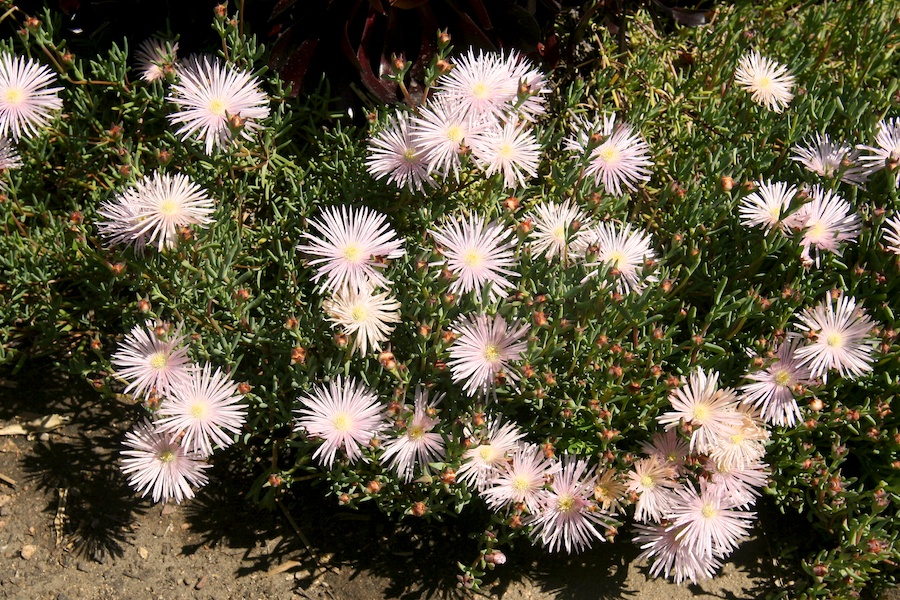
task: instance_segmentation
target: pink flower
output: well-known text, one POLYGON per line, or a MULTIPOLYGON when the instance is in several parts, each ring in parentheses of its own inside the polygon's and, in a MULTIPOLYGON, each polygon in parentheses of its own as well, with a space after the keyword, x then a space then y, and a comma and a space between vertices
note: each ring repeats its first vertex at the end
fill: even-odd
POLYGON ((214 373, 207 363, 202 369, 193 369, 188 380, 178 382, 171 387, 170 394, 162 401, 158 413, 162 418, 156 422, 157 432, 170 434, 174 438, 183 432, 184 436, 181 445, 206 457, 213 453, 213 446, 226 447, 233 443, 233 435, 238 433, 246 420, 246 406, 240 403, 241 399, 235 383, 217 368, 214 373))
POLYGON ((724 488, 717 486, 709 486, 701 484, 699 492, 690 484, 675 490, 668 516, 672 521, 670 528, 677 531, 676 539, 690 550, 702 557, 724 556, 736 549, 740 540, 746 538, 755 516, 755 512, 739 511, 733 510, 736 505, 736 500, 724 496, 724 488))
MULTIPOLYGON (((879 122, 876 137, 877 147, 862 145, 857 145, 857 150, 864 150, 871 153, 860 158, 868 175, 884 168, 892 169, 900 159, 900 118, 883 119, 879 122)), ((897 170, 894 180, 894 186, 900 185, 900 170, 897 170)))
POLYGON ((181 346, 185 338, 181 334, 181 325, 176 326, 175 331, 160 337, 156 332, 159 323, 148 321, 141 325, 136 325, 125 338, 116 353, 112 354, 111 361, 116 370, 116 375, 130 382, 124 391, 138 397, 144 397, 152 395, 167 396, 174 385, 189 380, 189 370, 192 364, 187 354, 188 348, 181 346))
POLYGON ((652 265, 656 258, 655 251, 651 248, 652 240, 648 233, 638 229, 632 230, 631 224, 626 224, 622 227, 610 222, 605 222, 594 228, 588 238, 593 240, 597 247, 597 260, 585 264, 586 268, 599 267, 586 275, 582 282, 600 274, 602 268, 606 268, 609 276, 615 280, 616 291, 621 294, 641 291, 645 287, 647 282, 653 282, 658 279, 652 274, 652 265))
POLYGON ((598 531, 597 526, 605 527, 612 524, 610 517, 599 508, 593 499, 595 476, 593 469, 589 469, 587 460, 569 456, 563 458, 561 470, 555 474, 549 490, 541 490, 539 512, 527 523, 533 525, 531 537, 553 552, 565 549, 567 553, 579 552, 591 546, 594 539, 604 541, 602 534, 598 531))
POLYGON ((768 368, 747 374, 746 377, 755 382, 739 387, 743 394, 743 403, 749 403, 760 409, 762 418, 769 423, 781 426, 793 426, 800 417, 800 411, 794 396, 795 386, 810 386, 813 382, 809 368, 800 364, 793 356, 802 341, 800 337, 795 335, 781 343, 775 355, 775 360, 768 368))
POLYGON ((818 252, 815 263, 819 263, 821 251, 826 251, 841 255, 840 243, 845 242, 855 242, 860 232, 860 220, 850 204, 835 192, 823 188, 817 185, 813 187, 810 193, 812 199, 789 218, 789 225, 804 229, 801 244, 803 248, 802 258, 805 263, 812 264, 813 260, 810 256, 810 249, 815 248, 818 252))
POLYGON ((470 50, 466 55, 459 58, 450 72, 438 80, 438 91, 449 103, 459 106, 462 114, 477 120, 491 118, 499 118, 508 111, 517 95, 519 85, 518 72, 510 69, 510 65, 499 55, 481 52, 476 56, 474 50, 470 50))
POLYGON ((376 394, 354 379, 337 376, 328 384, 315 389, 313 394, 300 399, 304 407, 298 410, 297 429, 303 429, 309 437, 320 437, 325 441, 312 456, 327 468, 332 468, 338 449, 344 451, 350 463, 354 463, 360 459, 365 460, 360 447, 369 444, 376 435, 387 427, 383 408, 376 394))
POLYGON ((404 481, 408 482, 412 480, 416 465, 427 471, 429 463, 442 460, 445 452, 443 434, 433 431, 441 421, 435 416, 431 416, 435 406, 443 399, 443 394, 431 402, 428 402, 428 390, 418 385, 415 392, 414 411, 402 434, 384 442, 384 453, 381 458, 388 468, 393 468, 404 481))
POLYGON ((651 456, 637 461, 634 466, 634 470, 628 472, 628 491, 638 493, 638 500, 636 505, 635 520, 642 522, 657 521, 663 518, 668 509, 673 489, 678 485, 675 479, 677 474, 675 468, 666 462, 662 462, 656 455, 651 456))
POLYGON ((868 335, 875 322, 861 309, 857 310, 856 300, 848 295, 839 296, 836 304, 830 292, 824 301, 812 309, 807 308, 797 316, 800 322, 796 326, 814 337, 809 343, 795 350, 794 357, 801 366, 808 366, 811 376, 826 379, 829 370, 837 370, 842 377, 856 378, 872 370, 872 360, 873 339, 868 335))
POLYGON ((661 574, 667 578, 673 574, 675 583, 679 585, 685 581, 696 584, 703 580, 712 578, 717 569, 721 567, 721 562, 712 556, 701 556, 685 546, 678 538, 679 529, 674 529, 664 524, 642 525, 634 525, 637 533, 633 541, 643 549, 637 560, 654 560, 649 572, 656 578, 661 574))
POLYGON ((689 443, 680 437, 677 430, 673 428, 661 433, 656 433, 650 443, 641 443, 642 452, 650 456, 656 456, 660 462, 667 464, 675 469, 676 473, 681 473, 685 465, 685 460, 690 452, 689 443))
POLYGON ((540 146, 533 131, 525 125, 512 120, 505 123, 483 129, 470 139, 472 153, 479 167, 485 171, 486 178, 496 173, 502 173, 505 188, 525 187, 526 183, 526 175, 531 178, 537 177, 537 168, 540 157, 540 146))
POLYGON ((499 472, 500 468, 507 463, 507 457, 517 446, 519 441, 524 437, 524 433, 519 430, 514 423, 501 424, 498 420, 488 427, 486 437, 476 446, 470 448, 463 454, 462 463, 456 474, 457 480, 480 491, 484 490, 499 472))
POLYGON ((602 185, 607 192, 616 196, 624 195, 624 189, 635 191, 639 182, 650 181, 650 169, 654 163, 649 158, 650 148, 639 132, 635 132, 633 126, 625 122, 616 123, 616 115, 612 114, 599 121, 592 122, 582 119, 577 122, 575 136, 566 140, 566 148, 582 153, 589 151, 589 162, 585 171, 585 176, 594 178, 596 185, 602 185))
POLYGON ((48 87, 56 82, 56 77, 48 67, 34 60, 9 54, 5 50, 0 55, 0 136, 9 137, 16 141, 22 138, 34 136, 38 131, 50 123, 55 113, 61 109, 62 101, 56 94, 64 88, 58 87, 48 87))
POLYGON ((317 282, 324 277, 326 282, 321 287, 334 293, 346 285, 359 289, 382 286, 389 287, 390 283, 379 271, 385 267, 384 263, 375 258, 399 258, 405 254, 401 240, 396 239, 396 233, 386 222, 386 216, 366 207, 354 209, 345 206, 328 206, 321 211, 321 221, 309 218, 309 223, 319 232, 320 238, 307 232, 301 235, 311 243, 297 247, 298 251, 317 257, 309 262, 318 269, 312 281, 317 282))
POLYGON ((401 113, 389 122, 386 127, 370 139, 367 169, 372 176, 377 179, 388 177, 388 181, 400 187, 406 187, 411 191, 423 191, 426 185, 434 185, 434 181, 430 175, 431 166, 426 162, 424 147, 413 139, 408 116, 401 113))
POLYGON ((193 486, 199 487, 206 484, 208 480, 203 471, 210 466, 200 454, 186 450, 168 435, 156 431, 153 423, 145 419, 126 435, 124 444, 128 449, 123 451, 122 471, 127 475, 129 484, 144 496, 151 491, 154 502, 173 499, 177 503, 194 496, 193 486))
POLYGON ((491 486, 480 494, 489 507, 496 511, 520 503, 524 504, 530 512, 535 513, 540 509, 540 493, 548 479, 559 470, 559 464, 546 457, 538 445, 526 444, 515 449, 510 460, 499 465, 498 474, 489 482, 491 486))
POLYGON ((745 508, 755 503, 756 498, 761 495, 760 489, 766 486, 768 478, 767 465, 761 461, 757 460, 740 465, 729 466, 723 463, 718 463, 712 459, 707 459, 704 463, 704 467, 709 476, 708 485, 723 487, 722 496, 731 499, 735 507, 745 508))
POLYGON ((464 294, 474 290, 481 294, 487 289, 490 301, 507 296, 509 289, 514 288, 514 284, 508 278, 518 277, 519 273, 508 268, 515 265, 514 246, 510 239, 512 231, 497 222, 486 223, 482 217, 472 214, 468 220, 449 222, 439 229, 431 232, 436 242, 442 246, 441 253, 445 256, 447 268, 458 278, 450 285, 450 292, 464 294))
POLYGON ((488 315, 482 314, 459 320, 452 328, 459 336, 450 348, 450 358, 448 365, 454 382, 463 384, 464 391, 471 397, 479 393, 487 394, 494 387, 496 376, 502 372, 508 380, 514 383, 519 379, 519 374, 509 369, 511 361, 518 360, 527 349, 528 343, 522 339, 529 329, 528 323, 521 326, 517 323, 510 327, 502 316, 495 314, 492 321, 488 315))

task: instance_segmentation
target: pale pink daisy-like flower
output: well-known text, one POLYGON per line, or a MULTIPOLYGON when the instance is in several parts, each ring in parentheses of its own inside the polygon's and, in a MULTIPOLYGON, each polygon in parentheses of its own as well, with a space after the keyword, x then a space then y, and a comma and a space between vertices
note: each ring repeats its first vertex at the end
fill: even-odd
POLYGON ((400 303, 388 292, 377 293, 370 287, 359 288, 344 286, 330 298, 323 301, 323 308, 328 315, 330 320, 346 334, 353 336, 353 348, 365 356, 370 350, 381 350, 381 343, 387 341, 396 324, 400 322, 400 303))
POLYGON ((604 139, 610 135, 615 128, 616 113, 604 115, 601 120, 592 120, 582 115, 574 115, 571 127, 573 135, 564 139, 564 146, 565 150, 581 155, 586 155, 604 139))
POLYGON ((737 409, 738 399, 731 388, 718 389, 719 372, 711 371, 708 376, 702 368, 697 368, 681 387, 672 391, 668 397, 673 410, 658 416, 657 421, 665 425, 667 429, 672 429, 682 422, 691 424, 693 428, 689 447, 691 451, 706 452, 717 445, 718 441, 742 424, 744 417, 737 409))
POLYGON ((503 174, 505 188, 514 188, 518 185, 524 187, 526 183, 525 174, 532 178, 537 177, 537 168, 540 157, 540 147, 533 131, 523 124, 510 120, 503 124, 483 129, 469 139, 472 153, 479 167, 484 170, 487 178, 498 172, 503 174))
POLYGON ((794 155, 790 159, 801 163, 809 170, 825 178, 832 178, 839 175, 842 181, 857 186, 863 185, 867 178, 867 169, 859 164, 860 152, 854 149, 847 143, 833 143, 828 135, 817 134, 809 139, 806 145, 796 145, 791 149, 794 155))
POLYGON ((141 74, 141 79, 148 82, 164 79, 168 71, 173 71, 175 67, 178 47, 178 43, 168 43, 158 39, 150 38, 141 43, 135 55, 138 70, 141 74))
MULTIPOLYGON (((881 120, 878 125, 878 131, 876 135, 876 146, 857 145, 857 150, 866 151, 870 154, 861 156, 860 160, 869 175, 884 168, 895 169, 900 160, 900 118, 881 120)), ((900 185, 900 170, 896 171, 894 186, 900 185)))
POLYGON ((593 468, 589 468, 588 461, 567 455, 562 460, 561 468, 554 476, 549 489, 540 490, 540 510, 526 523, 534 526, 530 534, 533 539, 537 540, 552 553, 564 549, 569 553, 577 553, 591 546, 594 539, 605 541, 597 526, 604 527, 612 525, 610 517, 599 508, 593 498, 595 475, 593 468))
POLYGON ((217 368, 213 373, 208 363, 201 368, 192 370, 188 379, 174 383, 169 393, 163 400, 158 411, 161 418, 156 421, 157 431, 170 434, 173 439, 183 433, 182 446, 205 456, 211 455, 214 447, 225 448, 234 442, 233 436, 238 433, 246 420, 246 405, 241 404, 241 397, 234 382, 217 368))
POLYGON ((676 539, 689 549, 704 557, 711 557, 717 555, 726 555, 736 549, 740 540, 747 537, 755 516, 754 512, 733 510, 736 506, 735 500, 725 496, 723 487, 705 485, 701 480, 700 491, 688 484, 675 489, 667 517, 672 521, 671 528, 677 530, 676 539))
POLYGON ((546 112, 544 95, 550 92, 545 75, 534 66, 532 62, 516 51, 512 51, 502 59, 511 75, 518 83, 517 95, 510 102, 514 104, 512 111, 518 116, 529 121, 534 121, 538 117, 546 112))
POLYGON ((793 98, 792 90, 795 84, 795 78, 786 67, 773 60, 764 57, 757 51, 753 50, 745 54, 741 59, 735 73, 735 80, 738 86, 750 93, 753 101, 775 112, 780 113, 786 108, 793 98))
POLYGON ((675 469, 676 473, 682 473, 685 463, 690 451, 689 443, 681 437, 675 428, 654 434, 651 443, 641 443, 642 452, 650 456, 654 456, 658 458, 660 462, 667 464, 675 469))
POLYGON ((532 254, 543 254, 549 262, 558 257, 565 263, 569 257, 583 257, 590 242, 591 231, 589 227, 585 227, 586 213, 567 200, 559 204, 552 202, 542 203, 535 206, 534 213, 529 216, 533 223, 534 227, 530 234, 532 254))
POLYGON ((454 383, 463 383, 463 388, 467 395, 474 396, 479 393, 486 394, 493 389, 496 377, 502 372, 506 379, 514 383, 519 379, 518 373, 510 369, 511 362, 520 359, 528 346, 527 340, 523 339, 530 327, 527 323, 520 325, 516 322, 510 327, 502 316, 497 314, 492 318, 484 313, 459 319, 452 329, 459 336, 449 349, 450 359, 448 363, 454 383))
POLYGON ((370 138, 369 147, 369 155, 366 162, 368 172, 376 179, 387 177, 389 183, 393 183, 399 187, 406 187, 411 191, 423 191, 426 184, 432 187, 435 183, 430 174, 430 166, 426 159, 424 148, 417 142, 413 140, 409 116, 403 113, 396 115, 380 132, 370 138))
POLYGON ((597 260, 586 264, 586 268, 599 267, 586 275, 582 282, 600 274, 602 268, 608 269, 607 273, 615 279, 616 292, 623 294, 627 294, 633 291, 639 291, 646 287, 647 282, 654 282, 658 279, 650 272, 657 255, 651 247, 652 239, 647 233, 639 229, 632 230, 631 224, 626 224, 622 227, 610 222, 605 222, 592 229, 589 239, 593 239, 593 244, 597 246, 597 260))
POLYGON ((885 249, 893 253, 900 255, 900 215, 895 215, 894 217, 885 221, 884 241, 885 249))
POLYGON ((195 452, 187 451, 167 434, 155 431, 153 423, 145 419, 126 434, 124 444, 128 449, 122 451, 122 470, 128 478, 128 483, 144 496, 151 493, 154 502, 173 500, 177 503, 194 496, 193 488, 205 485, 209 481, 203 471, 211 466, 205 462, 205 457, 195 452))
POLYGON ((490 483, 499 473, 502 466, 507 464, 507 458, 518 446, 520 441, 525 435, 514 423, 510 422, 503 424, 498 420, 487 427, 484 437, 478 444, 469 448, 462 456, 462 463, 456 474, 457 481, 473 487, 480 492, 486 489, 490 483))
POLYGON ((413 126, 410 133, 414 148, 420 153, 426 165, 425 172, 438 174, 445 179, 451 171, 458 181, 461 164, 461 154, 470 137, 478 134, 484 125, 475 122, 461 113, 458 106, 452 104, 442 97, 438 97, 436 100, 420 108, 420 116, 413 118, 413 126))
POLYGON ((814 383, 809 368, 800 364, 794 355, 803 340, 798 336, 791 336, 779 345, 773 363, 765 369, 749 373, 745 376, 755 382, 739 386, 743 394, 741 402, 751 404, 759 409, 763 420, 774 425, 792 427, 800 418, 800 412, 794 395, 796 386, 806 387, 814 383))
POLYGON ((852 206, 837 193, 817 185, 810 190, 811 200, 800 208, 791 218, 791 226, 803 228, 803 236, 800 243, 803 247, 802 259, 805 263, 812 264, 813 260, 810 256, 810 249, 814 247, 817 251, 815 262, 817 265, 821 257, 821 251, 826 251, 841 255, 840 244, 844 242, 855 242, 860 232, 860 218, 854 211, 852 206))
POLYGON ((98 224, 99 232, 113 244, 134 244, 136 251, 141 252, 146 245, 155 245, 159 251, 176 246, 181 229, 190 225, 206 227, 212 222, 211 214, 215 211, 215 202, 195 183, 188 176, 181 174, 169 175, 156 172, 151 176, 145 177, 110 201, 105 201, 97 212, 107 220, 98 224))
POLYGON ((735 507, 746 508, 755 503, 756 498, 761 496, 760 489, 766 486, 768 478, 767 465, 758 459, 740 466, 733 466, 723 463, 719 463, 712 459, 707 459, 704 463, 704 468, 708 475, 708 486, 719 486, 723 488, 722 496, 732 500, 735 507))
POLYGON ((50 69, 34 60, 16 56, 3 52, 0 56, 0 136, 9 137, 15 140, 35 135, 39 129, 49 124, 54 113, 61 109, 62 101, 56 94, 64 88, 58 87, 47 87, 57 81, 50 69))
POLYGON ((657 521, 663 518, 667 512, 671 498, 672 490, 678 485, 675 479, 677 475, 676 469, 672 465, 662 461, 655 455, 635 461, 633 470, 629 471, 627 475, 629 492, 635 492, 639 497, 636 505, 635 520, 642 522, 657 521))
MULTIPOLYGON (((9 170, 20 168, 23 163, 17 151, 8 138, 0 137, 0 175, 9 170)), ((5 180, 0 179, 0 191, 5 189, 9 186, 5 180)))
POLYGON ((789 228, 784 219, 791 204, 798 191, 796 187, 783 182, 775 182, 759 181, 755 191, 742 199, 739 208, 739 213, 742 225, 746 227, 760 227, 767 233, 776 228, 785 234, 789 228))
POLYGON ((727 467, 739 467, 757 461, 765 455, 765 443, 769 438, 769 434, 760 418, 758 410, 740 403, 735 409, 742 415, 743 419, 740 425, 732 427, 727 434, 717 439, 714 447, 708 448, 706 452, 712 460, 727 467))
POLYGON ((622 479, 619 472, 614 468, 607 468, 598 476, 594 486, 594 498, 599 504, 602 510, 610 514, 617 514, 622 510, 624 501, 628 490, 628 485, 622 479))
POLYGON ((497 474, 489 483, 490 487, 481 492, 481 496, 489 507, 496 511, 520 503, 524 504, 531 513, 539 512, 539 494, 549 477, 558 471, 559 463, 544 455, 541 448, 532 444, 524 444, 515 449, 510 460, 499 465, 497 474))
POLYGON ((361 459, 366 461, 360 447, 369 444, 376 435, 388 427, 382 405, 376 393, 354 379, 337 376, 329 383, 315 389, 312 394, 300 399, 303 407, 298 410, 297 429, 305 430, 308 436, 323 438, 323 444, 313 453, 313 458, 329 469, 333 466, 338 450, 343 450, 351 465, 361 459))
POLYGON ((591 132, 585 137, 586 131, 576 133, 576 137, 567 141, 567 148, 590 150, 588 165, 584 176, 593 177, 596 185, 602 185, 608 193, 618 196, 624 195, 623 188, 632 191, 636 190, 639 182, 651 180, 649 168, 654 164, 649 158, 650 148, 639 132, 635 131, 631 124, 624 122, 617 123, 614 115, 605 117, 602 126, 598 123, 590 124, 587 131, 591 132))
POLYGON ((174 385, 190 380, 189 372, 192 365, 187 348, 182 345, 185 339, 181 332, 181 324, 163 336, 157 336, 156 329, 164 324, 158 322, 148 321, 141 325, 136 325, 126 337, 111 358, 116 375, 128 381, 129 385, 124 390, 125 394, 132 393, 137 397, 145 397, 153 395, 167 396, 174 385))
POLYGON ((830 292, 826 299, 813 308, 808 308, 796 316, 799 321, 797 327, 806 332, 806 336, 812 338, 807 344, 796 349, 793 355, 800 365, 808 367, 812 377, 822 377, 825 381, 829 370, 837 370, 842 377, 856 378, 872 370, 872 353, 874 340, 869 333, 874 324, 873 320, 861 309, 857 309, 856 299, 847 295, 840 295, 836 303, 830 292))
MULTIPOLYGON (((514 245, 510 238, 513 232, 496 221, 486 223, 482 217, 472 213, 466 221, 451 220, 439 229, 431 232, 436 242, 441 245, 440 253, 446 258, 446 266, 457 278, 450 286, 450 292, 463 294, 476 290, 481 294, 487 286, 490 301, 505 297, 514 285, 508 278, 519 277, 518 273, 508 268, 514 266, 517 262, 514 256, 514 245)), ((439 262, 431 265, 444 264, 439 262)))
POLYGON ((335 292, 346 285, 360 290, 369 287, 389 287, 390 283, 378 270, 385 268, 383 258, 391 259, 402 257, 405 253, 402 240, 396 238, 396 233, 386 221, 386 216, 366 207, 354 209, 345 205, 325 207, 321 213, 321 221, 310 218, 309 223, 318 231, 320 238, 307 232, 301 235, 311 243, 297 247, 298 251, 317 257, 309 262, 318 269, 312 281, 317 282, 324 277, 325 281, 322 287, 326 290, 335 292))
POLYGON ((519 84, 516 72, 510 70, 510 67, 500 55, 479 51, 477 57, 471 48, 466 55, 457 59, 452 70, 439 78, 437 91, 452 104, 459 106, 462 113, 477 120, 501 117, 509 108, 509 103, 514 101, 517 95, 519 84))
POLYGON ((686 581, 696 584, 704 580, 712 578, 721 566, 721 562, 712 556, 701 556, 685 546, 678 538, 679 529, 673 529, 667 524, 642 525, 638 524, 633 527, 638 531, 633 541, 643 549, 637 560, 654 560, 649 573, 656 578, 662 575, 666 578, 674 575, 674 582, 679 585, 686 581))
POLYGON ((411 481, 416 467, 427 470, 429 463, 443 460, 445 452, 445 445, 442 433, 434 431, 440 421, 434 414, 434 407, 444 398, 443 393, 429 403, 427 389, 417 385, 415 392, 414 409, 402 433, 397 437, 385 441, 383 445, 384 453, 381 458, 387 467, 394 469, 405 482, 411 481))
POLYGON ((240 70, 218 59, 204 56, 191 61, 177 70, 179 81, 172 87, 173 95, 167 98, 181 110, 168 116, 173 125, 182 124, 176 133, 182 135, 182 140, 194 137, 204 141, 206 154, 211 155, 214 147, 224 148, 233 142, 235 133, 249 141, 260 127, 259 121, 269 116, 268 97, 260 88, 260 81, 249 72, 240 70))

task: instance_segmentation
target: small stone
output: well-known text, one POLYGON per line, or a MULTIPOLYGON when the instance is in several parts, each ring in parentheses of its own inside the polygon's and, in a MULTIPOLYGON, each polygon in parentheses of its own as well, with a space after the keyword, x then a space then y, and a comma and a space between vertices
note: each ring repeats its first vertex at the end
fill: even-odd
POLYGON ((44 432, 40 434, 39 439, 40 441, 44 442, 49 441, 50 437, 49 433, 45 432, 44 432))
POLYGON ((57 595, 56 600, 70 600, 70 599, 66 594, 61 592, 57 595))
POLYGON ((143 547, 139 547, 138 549, 138 553, 141 558, 146 560, 147 559, 149 555, 149 551, 145 548, 143 547))
POLYGON ((7 517, 11 515, 12 514, 11 507, 5 505, 1 507, 0 508, 0 517, 7 517))
POLYGON ((29 544, 24 546, 23 547, 20 552, 21 557, 25 560, 28 560, 33 557, 37 550, 37 546, 29 544))
POLYGON ((177 510, 176 506, 171 504, 167 504, 165 505, 164 505, 161 511, 161 515, 163 516, 167 516, 172 514, 176 512, 177 510))
POLYGON ((194 587, 196 590, 200 590, 204 588, 205 587, 207 583, 207 579, 205 575, 201 576, 197 582, 194 587))
POLYGON ((89 563, 86 561, 79 561, 76 566, 77 570, 80 571, 84 572, 88 572, 90 569, 89 563))
POLYGON ((167 555, 170 553, 171 549, 171 545, 167 543, 163 543, 161 546, 160 553, 162 555, 167 555))

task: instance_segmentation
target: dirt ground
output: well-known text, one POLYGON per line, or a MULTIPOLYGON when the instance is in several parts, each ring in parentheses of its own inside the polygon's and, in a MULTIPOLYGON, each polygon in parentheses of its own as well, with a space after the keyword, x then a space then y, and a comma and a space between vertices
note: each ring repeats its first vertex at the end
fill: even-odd
MULTIPOLYGON (((309 547, 281 512, 258 511, 243 499, 249 482, 237 480, 221 460, 211 471, 212 483, 183 505, 154 505, 133 495, 118 468, 118 453, 123 435, 139 415, 139 408, 100 396, 86 384, 34 367, 16 376, 0 376, 0 429, 59 414, 65 424, 42 434, 20 434, 7 430, 0 440, 0 598, 61 600, 138 598, 163 599, 318 599, 357 600, 458 597, 456 561, 469 561, 476 553, 464 522, 427 526, 418 521, 395 524, 376 513, 344 510, 317 489, 299 490, 289 510, 309 547)), ((716 579, 699 586, 680 586, 648 577, 647 566, 635 560, 639 550, 624 536, 614 544, 605 544, 576 557, 549 555, 524 543, 505 551, 510 560, 490 574, 485 590, 487 596, 508 599, 560 600, 638 598, 675 600, 705 598, 746 599, 763 597, 776 590, 771 550, 761 535, 743 545, 716 579)))

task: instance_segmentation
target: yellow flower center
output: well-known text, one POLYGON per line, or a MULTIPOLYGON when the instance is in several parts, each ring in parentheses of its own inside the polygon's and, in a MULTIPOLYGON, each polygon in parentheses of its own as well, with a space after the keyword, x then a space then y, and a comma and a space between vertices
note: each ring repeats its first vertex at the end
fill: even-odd
POLYGON ((497 153, 498 157, 505 159, 509 159, 513 158, 514 154, 514 149, 512 145, 508 143, 503 143, 498 146, 497 153))
POLYGON ((352 428, 353 421, 350 415, 345 412, 338 412, 332 418, 332 423, 335 429, 340 432, 347 432, 352 428))
POLYGON ((522 475, 517 475, 519 476, 514 477, 512 483, 513 487, 516 491, 521 492, 527 491, 530 487, 530 482, 528 478, 522 475))
POLYGON ((25 100, 25 92, 20 88, 14 87, 10 87, 3 93, 3 97, 5 101, 9 104, 17 105, 21 103, 25 100))
POLYGON ((782 207, 778 204, 769 207, 769 213, 772 220, 775 221, 781 220, 780 219, 782 207))
POLYGON ((178 203, 174 200, 170 198, 167 198, 158 204, 158 212, 163 215, 170 216, 175 215, 178 211, 179 207, 178 203))
POLYGON ((490 445, 482 445, 478 447, 478 455, 481 460, 488 462, 492 460, 494 452, 490 445))
POLYGON ((449 140, 457 144, 461 144, 464 138, 465 133, 462 127, 456 125, 452 125, 446 130, 446 135, 449 140))
POLYGON ((608 144, 610 145, 606 145, 599 150, 598 155, 601 160, 606 163, 612 163, 616 162, 620 159, 621 155, 620 151, 614 145, 608 144))
POLYGON ((774 381, 776 385, 781 386, 789 386, 791 382, 791 376, 788 370, 784 369, 779 369, 774 375, 774 381))
POLYGON ((827 346, 832 347, 841 347, 843 344, 843 339, 841 334, 837 332, 832 332, 826 336, 825 340, 827 346))
POLYGON ((730 441, 735 445, 742 445, 745 440, 745 439, 744 435, 740 433, 736 433, 736 434, 730 436, 730 441))
POLYGON ((705 421, 709 419, 710 415, 710 411, 708 406, 703 404, 699 404, 693 407, 692 414, 692 420, 702 425, 705 421))
POLYGON ((196 402, 191 405, 190 413, 192 417, 196 419, 200 419, 206 416, 208 412, 208 407, 205 403, 201 402, 196 402))
POLYGON ((653 480, 650 476, 645 474, 641 477, 640 482, 641 486, 647 488, 651 488, 655 485, 653 480))
POLYGON ((576 502, 574 497, 569 494, 565 494, 558 499, 557 506, 558 512, 563 513, 568 513, 573 511, 575 507, 576 502))
POLYGON ((566 237, 566 229, 564 225, 559 225, 551 231, 551 235, 556 239, 560 241, 565 241, 566 237))
POLYGON ((817 238, 821 238, 825 234, 826 230, 824 224, 820 221, 816 221, 809 229, 809 233, 811 237, 817 238))
POLYGON ((491 344, 485 346, 483 354, 485 360, 492 363, 496 362, 500 358, 500 354, 496 346, 491 344))
POLYGON ((701 512, 702 516, 706 518, 710 518, 716 515, 716 509, 709 504, 706 504, 702 507, 701 512))
POLYGON ((175 453, 170 450, 166 450, 161 453, 158 457, 159 461, 164 463, 168 463, 172 462, 175 458, 175 453))
POLYGON ((208 108, 211 113, 217 116, 225 116, 227 106, 223 99, 219 98, 213 98, 210 102, 208 108))
POLYGON ((149 364, 151 368, 159 370, 164 368, 167 366, 168 358, 166 354, 162 352, 157 352, 149 356, 148 364, 149 364))
POLYGON ((404 151, 403 156, 406 161, 411 163, 416 161, 416 153, 414 148, 406 148, 404 151))
POLYGON ((353 263, 358 263, 362 260, 363 256, 362 249, 358 245, 354 243, 350 243, 344 248, 343 255, 346 260, 353 263))
POLYGON ((763 90, 767 90, 771 88, 772 84, 772 80, 767 76, 764 75, 757 78, 756 83, 757 87, 763 90))
POLYGON ((620 271, 624 270, 627 262, 624 254, 620 251, 612 251, 608 256, 608 261, 612 266, 620 271))
POLYGON ((355 305, 351 311, 351 317, 353 321, 358 322, 363 322, 367 320, 368 316, 368 311, 366 307, 361 305, 355 305))
POLYGON ((485 99, 490 96, 490 90, 488 86, 483 82, 478 82, 473 85, 471 92, 473 97, 480 100, 485 99))
POLYGON ((423 438, 425 432, 424 428, 420 425, 414 424, 408 428, 407 433, 408 437, 413 440, 417 441, 423 438))
POLYGON ((463 253, 462 260, 467 267, 476 268, 481 267, 484 261, 483 253, 476 249, 468 249, 463 253))

